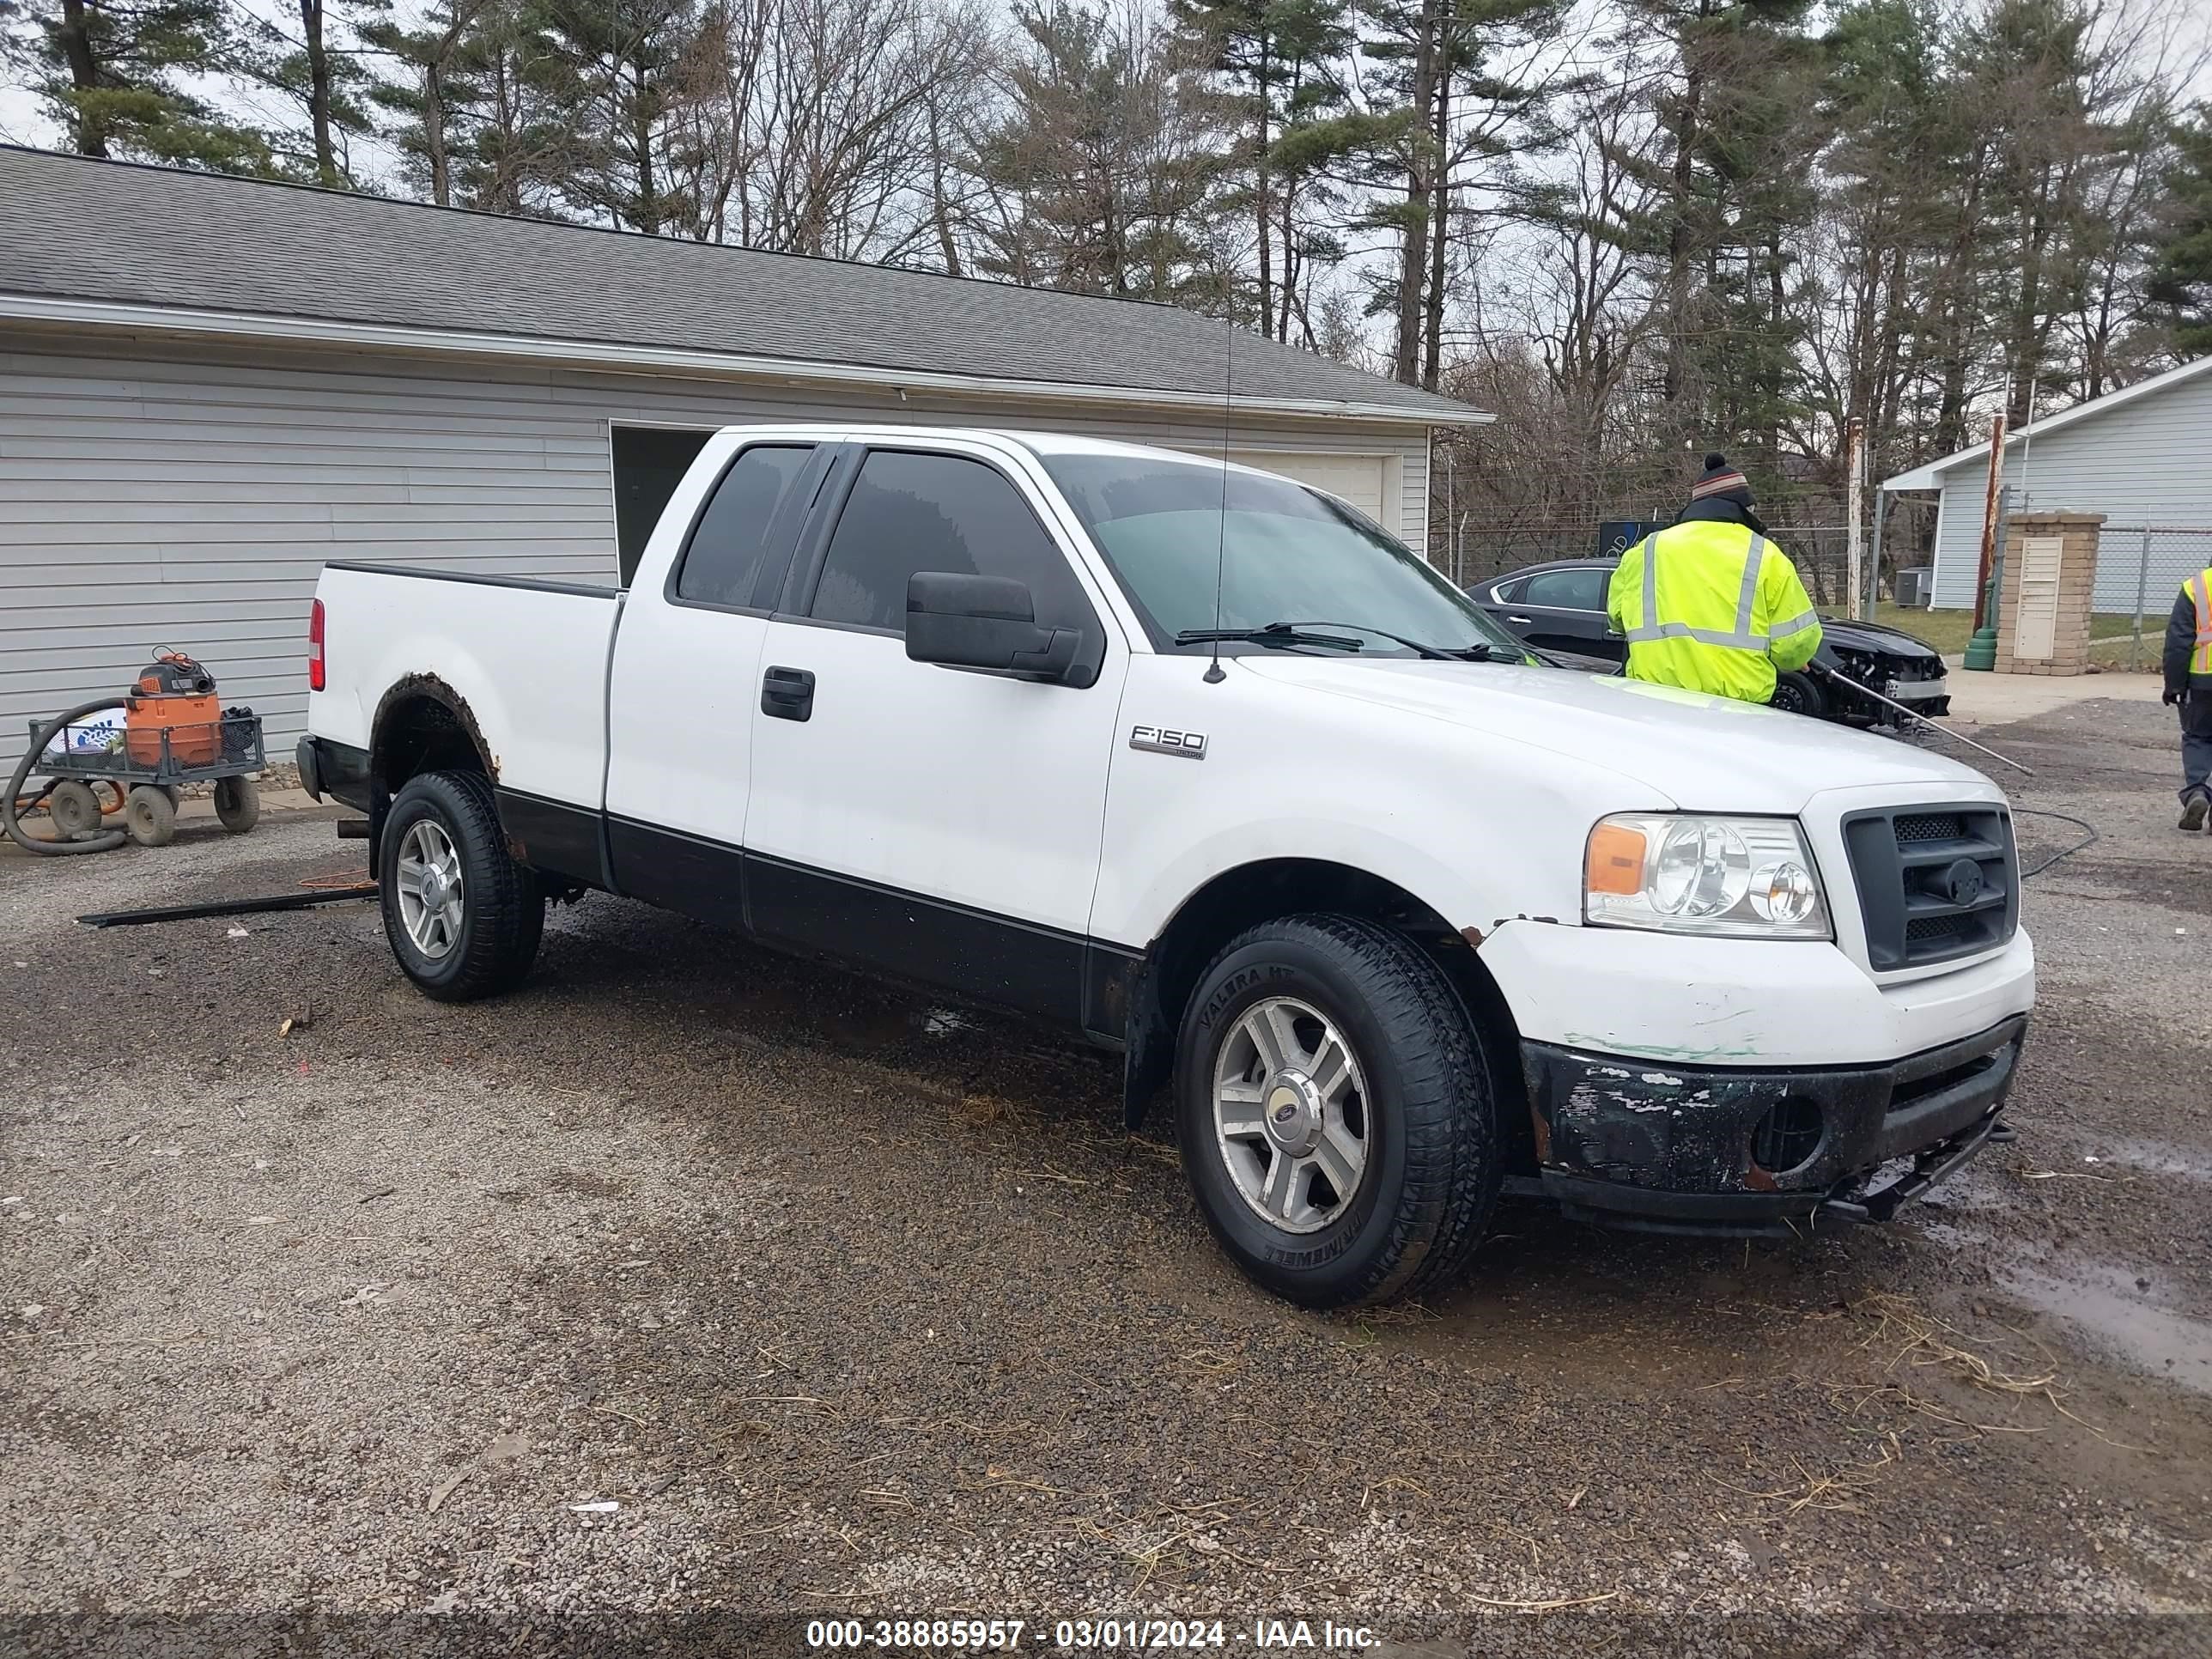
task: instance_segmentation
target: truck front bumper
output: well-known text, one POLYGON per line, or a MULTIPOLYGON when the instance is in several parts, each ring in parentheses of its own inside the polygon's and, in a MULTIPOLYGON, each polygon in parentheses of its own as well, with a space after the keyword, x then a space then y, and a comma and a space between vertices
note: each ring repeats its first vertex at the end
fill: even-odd
POLYGON ((1968 1037, 1882 1066, 1865 1067, 1700 1068, 1531 1042, 1522 1046, 1540 1169, 1534 1183, 1515 1183, 1555 1200, 1574 1218, 1646 1231, 1713 1234, 1775 1234, 1802 1231, 1817 1218, 1878 1221, 1961 1165, 2002 1129, 1998 1116, 2012 1084, 2027 1023, 2021 1013, 1968 1037), (1887 1180, 1884 1167, 1908 1158, 1911 1165, 1887 1180))

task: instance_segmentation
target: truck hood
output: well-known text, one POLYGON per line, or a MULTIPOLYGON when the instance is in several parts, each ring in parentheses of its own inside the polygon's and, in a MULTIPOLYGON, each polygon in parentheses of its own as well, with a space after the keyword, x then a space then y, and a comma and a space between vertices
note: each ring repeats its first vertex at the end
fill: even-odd
POLYGON ((1682 809, 1796 815, 1816 793, 1842 787, 1905 785, 1927 787, 1932 799, 1987 790, 1988 780, 1970 767, 1889 738, 1728 699, 1620 678, 1547 668, 1388 658, 1323 658, 1269 653, 1239 657, 1240 665, 1272 681, 1454 726, 1613 771, 1638 781, 1682 809))

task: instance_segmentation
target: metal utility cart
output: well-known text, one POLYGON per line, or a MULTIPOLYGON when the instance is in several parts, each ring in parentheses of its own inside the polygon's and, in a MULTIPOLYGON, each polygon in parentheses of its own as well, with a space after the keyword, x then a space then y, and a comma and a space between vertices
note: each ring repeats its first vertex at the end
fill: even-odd
MULTIPOLYGON (((261 718, 250 713, 236 713, 207 722, 131 729, 101 748, 72 746, 72 736, 87 728, 66 727, 58 734, 59 746, 41 756, 34 764, 51 779, 45 801, 58 836, 65 841, 100 830, 103 810, 93 784, 108 782, 121 794, 124 825, 132 842, 155 848, 173 839, 182 785, 212 781, 216 814, 229 834, 247 834, 258 822, 260 806, 254 776, 266 767, 261 718)), ((42 726, 33 721, 29 730, 35 743, 42 726)))

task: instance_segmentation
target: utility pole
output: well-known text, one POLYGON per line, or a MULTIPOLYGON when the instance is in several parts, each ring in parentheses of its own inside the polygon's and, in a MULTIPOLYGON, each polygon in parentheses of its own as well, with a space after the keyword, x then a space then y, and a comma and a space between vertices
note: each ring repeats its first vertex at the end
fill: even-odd
POLYGON ((2002 408, 1993 418, 1974 615, 1975 631, 1966 650, 1963 666, 1976 671, 1993 671, 1996 653, 1996 632, 1994 622, 1996 605, 1991 583, 2000 505, 2005 434, 2005 415, 2002 408))
POLYGON ((1869 620, 1863 575, 1864 555, 1863 535, 1864 449, 1863 421, 1854 416, 1846 423, 1846 546, 1848 611, 1859 620, 1869 620))

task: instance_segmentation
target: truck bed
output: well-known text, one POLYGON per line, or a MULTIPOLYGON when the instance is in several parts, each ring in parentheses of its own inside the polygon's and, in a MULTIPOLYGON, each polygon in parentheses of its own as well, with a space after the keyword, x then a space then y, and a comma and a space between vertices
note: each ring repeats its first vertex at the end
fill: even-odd
POLYGON ((602 805, 606 751, 605 691, 608 657, 623 596, 618 587, 341 561, 327 566, 318 593, 326 605, 325 690, 311 695, 310 729, 319 737, 367 750, 381 699, 441 684, 472 712, 496 784, 503 789, 596 810, 602 805))

